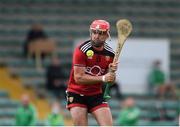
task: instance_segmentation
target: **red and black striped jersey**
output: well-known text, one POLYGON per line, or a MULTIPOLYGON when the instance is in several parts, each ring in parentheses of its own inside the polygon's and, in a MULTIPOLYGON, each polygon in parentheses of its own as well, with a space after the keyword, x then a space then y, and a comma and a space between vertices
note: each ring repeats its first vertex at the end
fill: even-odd
POLYGON ((104 44, 104 48, 102 51, 98 51, 93 48, 90 40, 89 40, 79 45, 81 46, 76 47, 73 56, 72 67, 69 81, 67 91, 74 92, 78 94, 89 95, 93 95, 97 94, 102 93, 102 83, 93 84, 89 85, 81 84, 77 84, 74 79, 74 71, 73 67, 76 66, 81 66, 86 68, 85 71, 85 73, 93 76, 99 76, 103 75, 107 73, 109 64, 112 63, 114 56, 114 52, 112 48, 106 43, 104 44))

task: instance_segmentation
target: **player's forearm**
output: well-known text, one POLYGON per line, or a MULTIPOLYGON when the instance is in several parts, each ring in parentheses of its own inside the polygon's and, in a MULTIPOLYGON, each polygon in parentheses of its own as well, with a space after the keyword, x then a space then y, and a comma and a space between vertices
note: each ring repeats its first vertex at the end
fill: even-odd
POLYGON ((103 82, 102 77, 103 76, 93 76, 85 74, 81 75, 78 75, 74 76, 75 81, 77 82, 75 83, 87 85, 99 83, 103 82))

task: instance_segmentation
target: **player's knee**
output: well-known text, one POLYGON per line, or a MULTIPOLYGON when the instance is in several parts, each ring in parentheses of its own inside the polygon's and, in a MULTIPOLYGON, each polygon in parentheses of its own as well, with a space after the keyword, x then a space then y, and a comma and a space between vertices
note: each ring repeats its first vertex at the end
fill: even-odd
POLYGON ((101 126, 113 126, 113 124, 112 120, 107 120, 109 121, 105 121, 98 124, 101 126))
POLYGON ((109 119, 109 122, 108 120, 105 126, 113 126, 113 120, 111 119, 109 119))
POLYGON ((77 118, 75 119, 74 120, 74 125, 77 126, 86 126, 87 124, 86 120, 82 118, 83 119, 77 118))
POLYGON ((73 120, 74 125, 77 126, 85 126, 87 121, 86 122, 86 117, 83 116, 79 114, 75 114, 77 115, 74 115, 73 120))

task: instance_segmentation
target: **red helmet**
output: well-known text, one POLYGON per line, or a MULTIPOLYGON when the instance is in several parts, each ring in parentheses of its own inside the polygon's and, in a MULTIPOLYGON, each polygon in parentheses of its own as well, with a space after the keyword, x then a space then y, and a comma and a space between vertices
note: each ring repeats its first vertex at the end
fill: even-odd
POLYGON ((107 31, 111 30, 110 29, 110 25, 109 22, 108 22, 104 20, 95 20, 91 23, 90 27, 91 31, 93 29, 94 30, 107 31))

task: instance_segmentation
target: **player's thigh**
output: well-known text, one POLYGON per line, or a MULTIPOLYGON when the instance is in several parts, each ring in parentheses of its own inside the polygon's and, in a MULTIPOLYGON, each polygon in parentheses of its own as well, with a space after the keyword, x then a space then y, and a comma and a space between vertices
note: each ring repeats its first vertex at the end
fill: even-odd
POLYGON ((100 108, 96 110, 93 112, 92 113, 95 118, 100 126, 112 126, 113 124, 112 115, 109 107, 103 107, 101 108, 100 108))
POLYGON ((88 121, 87 116, 87 108, 79 107, 72 107, 70 110, 71 115, 73 120, 73 123, 78 126, 86 126, 88 121))

